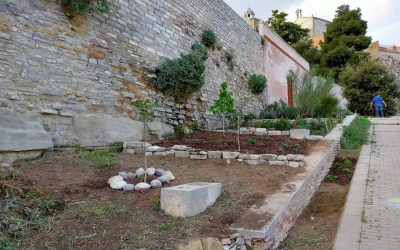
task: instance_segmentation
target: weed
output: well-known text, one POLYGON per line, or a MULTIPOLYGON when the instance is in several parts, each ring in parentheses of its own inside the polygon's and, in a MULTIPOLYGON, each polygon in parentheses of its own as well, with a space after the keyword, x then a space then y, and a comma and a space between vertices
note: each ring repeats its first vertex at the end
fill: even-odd
POLYGON ((334 181, 338 179, 338 176, 330 174, 329 173, 326 177, 326 179, 330 181, 334 181))
POLYGON ((285 143, 286 144, 282 144, 281 147, 283 150, 287 150, 289 147, 289 145, 285 143))
POLYGON ((177 138, 181 139, 185 137, 185 130, 183 126, 181 125, 176 125, 174 128, 174 133, 177 138))
POLYGON ((353 171, 352 170, 348 168, 344 168, 343 171, 344 174, 349 175, 353 173, 353 171))
POLYGON ((252 145, 256 145, 257 143, 257 141, 255 137, 251 137, 250 139, 249 137, 248 144, 252 145))
POLYGON ((194 132, 199 130, 200 128, 200 124, 196 122, 193 122, 193 123, 189 125, 189 128, 194 132))
POLYGON ((97 163, 98 163, 103 167, 108 167, 114 164, 115 159, 118 154, 119 154, 121 149, 118 147, 113 147, 115 148, 97 150, 89 151, 90 150, 85 150, 79 151, 79 158, 83 160, 92 162, 97 163))
POLYGON ((343 166, 346 167, 350 167, 352 165, 352 161, 348 159, 347 159, 343 161, 343 166))
POLYGON ((368 138, 368 132, 370 125, 370 123, 368 119, 362 117, 358 117, 360 118, 356 118, 344 131, 344 134, 341 141, 341 145, 343 149, 357 149, 361 148, 361 146, 367 142, 368 138))
POLYGON ((213 145, 217 145, 215 146, 219 145, 222 145, 223 141, 222 143, 222 140, 216 138, 212 138, 214 139, 211 139, 210 143, 213 145))
POLYGON ((282 155, 284 152, 285 151, 281 148, 278 148, 276 151, 276 152, 278 155, 282 155))
POLYGON ((171 231, 174 227, 177 222, 178 221, 174 218, 171 218, 169 219, 159 227, 159 229, 162 233, 163 232, 171 231))
POLYGON ((342 163, 340 162, 334 162, 332 166, 334 168, 341 168, 342 167, 342 163))
POLYGON ((153 196, 151 200, 151 204, 152 208, 154 211, 159 212, 160 210, 160 196, 156 195, 158 196, 153 196))
POLYGON ((295 144, 293 145, 292 146, 292 150, 296 152, 299 152, 301 148, 300 144, 295 144))
POLYGON ((269 135, 268 131, 263 133, 262 132, 262 136, 264 140, 268 139, 269 137, 269 135))

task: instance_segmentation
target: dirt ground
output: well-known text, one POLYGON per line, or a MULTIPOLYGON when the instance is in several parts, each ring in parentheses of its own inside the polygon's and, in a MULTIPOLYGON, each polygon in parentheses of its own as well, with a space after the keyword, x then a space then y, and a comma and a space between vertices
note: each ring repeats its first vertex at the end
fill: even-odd
POLYGON ((177 179, 170 186, 199 181, 222 182, 224 190, 216 204, 200 215, 186 219, 172 218, 159 211, 159 200, 160 190, 150 190, 143 192, 126 193, 110 189, 106 180, 120 171, 132 171, 142 166, 143 161, 142 157, 123 153, 116 156, 111 167, 103 167, 99 164, 82 160, 77 152, 54 152, 45 154, 41 159, 30 161, 22 161, 16 165, 16 169, 22 173, 22 177, 12 180, 7 180, 8 184, 38 190, 47 196, 60 201, 59 209, 52 215, 42 220, 40 225, 24 233, 24 237, 17 239, 19 249, 135 249, 139 248, 152 249, 173 249, 180 242, 193 238, 210 236, 217 237, 225 237, 230 233, 227 228, 249 207, 273 193, 303 170, 285 167, 263 166, 252 166, 232 160, 230 165, 221 159, 212 159, 200 161, 170 157, 149 157, 149 166, 161 167, 174 173, 177 179))
MULTIPOLYGON (((292 139, 287 136, 267 136, 246 134, 242 134, 240 137, 240 142, 241 152, 253 154, 306 154, 312 146, 316 144, 316 141, 312 141, 292 139)), ((223 136, 222 132, 196 131, 196 132, 181 139, 176 138, 174 139, 168 139, 152 143, 155 145, 166 147, 171 147, 174 145, 186 145, 197 149, 223 151, 238 151, 237 135, 236 133, 228 132, 223 136)))
POLYGON ((309 204, 297 220, 295 226, 290 230, 286 239, 281 245, 280 249, 321 250, 332 249, 336 235, 336 231, 339 223, 340 218, 346 199, 349 187, 357 159, 351 158, 344 158, 338 157, 333 164, 326 178, 322 183, 318 191, 309 204), (337 178, 328 179, 329 176, 336 176, 337 178))

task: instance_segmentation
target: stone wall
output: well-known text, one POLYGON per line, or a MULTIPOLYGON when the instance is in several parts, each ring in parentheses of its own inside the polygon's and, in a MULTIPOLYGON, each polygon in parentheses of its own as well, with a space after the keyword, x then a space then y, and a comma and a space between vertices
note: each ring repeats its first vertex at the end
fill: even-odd
MULTIPOLYGON (((0 142, 0 151, 16 151, 25 141, 26 136, 35 132, 44 133, 42 148, 81 145, 95 146, 119 141, 127 134, 130 139, 141 139, 142 134, 135 110, 131 107, 131 102, 137 99, 161 99, 156 114, 159 120, 168 124, 186 124, 196 120, 202 124, 211 126, 212 117, 208 110, 211 103, 217 98, 220 82, 227 80, 236 100, 252 112, 257 112, 268 100, 267 93, 256 96, 248 91, 246 78, 253 73, 263 74, 264 70, 264 56, 259 34, 249 27, 245 21, 221 0, 109 0, 111 10, 106 14, 91 14, 69 20, 56 0, 21 1, 3 0, 0 4, 0 107, 10 117, 15 114, 14 119, 0 119, 0 130, 2 134, 13 134, 0 142), (210 56, 206 63, 206 82, 203 88, 185 101, 176 104, 173 99, 156 92, 152 86, 155 67, 168 58, 175 58, 188 51, 193 43, 200 40, 202 31, 208 28, 215 30, 223 50, 210 51, 210 56), (224 55, 227 50, 234 54, 234 69, 229 69, 224 55), (29 116, 35 116, 35 126, 29 123, 29 116), (28 129, 16 129, 12 124, 17 124, 28 129), (130 132, 131 127, 136 131, 130 132)), ((171 130, 161 125, 164 131, 171 130)))

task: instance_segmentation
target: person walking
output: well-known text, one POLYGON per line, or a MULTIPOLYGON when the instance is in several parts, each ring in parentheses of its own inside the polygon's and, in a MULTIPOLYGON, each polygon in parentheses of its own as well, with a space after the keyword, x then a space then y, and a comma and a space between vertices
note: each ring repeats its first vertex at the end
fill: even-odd
POLYGON ((373 98, 370 103, 370 109, 374 105, 377 117, 384 117, 384 114, 382 104, 385 105, 386 108, 387 106, 382 97, 379 94, 374 97, 373 98))

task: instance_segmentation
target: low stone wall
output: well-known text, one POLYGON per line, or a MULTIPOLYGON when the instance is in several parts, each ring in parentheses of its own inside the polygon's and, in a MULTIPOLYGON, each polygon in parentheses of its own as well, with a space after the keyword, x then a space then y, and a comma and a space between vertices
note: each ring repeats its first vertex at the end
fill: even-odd
POLYGON ((218 159, 222 159, 242 161, 249 163, 247 164, 256 165, 265 164, 283 166, 287 166, 295 168, 302 167, 305 165, 304 160, 304 155, 300 154, 289 154, 285 155, 267 154, 249 154, 237 152, 221 151, 208 151, 196 149, 183 145, 175 145, 171 148, 167 148, 156 146, 146 145, 142 142, 131 142, 123 144, 124 152, 132 154, 144 154, 144 146, 146 146, 146 156, 167 156, 172 155, 178 158, 189 158, 195 160, 218 159))
POLYGON ((297 218, 308 204, 327 173, 340 147, 340 140, 343 133, 343 127, 348 125, 353 121, 356 115, 346 117, 342 124, 338 124, 324 139, 320 141, 319 148, 320 150, 312 152, 305 158, 306 165, 304 173, 298 175, 298 179, 292 182, 286 184, 284 189, 267 198, 261 206, 253 206, 232 225, 231 229, 239 232, 244 239, 251 240, 264 249, 271 248, 277 248, 280 242, 285 239, 290 228, 294 225, 297 218), (256 215, 271 216, 272 219, 262 225, 256 225, 250 230, 248 226, 242 226, 240 221, 245 221, 250 216, 256 215))

